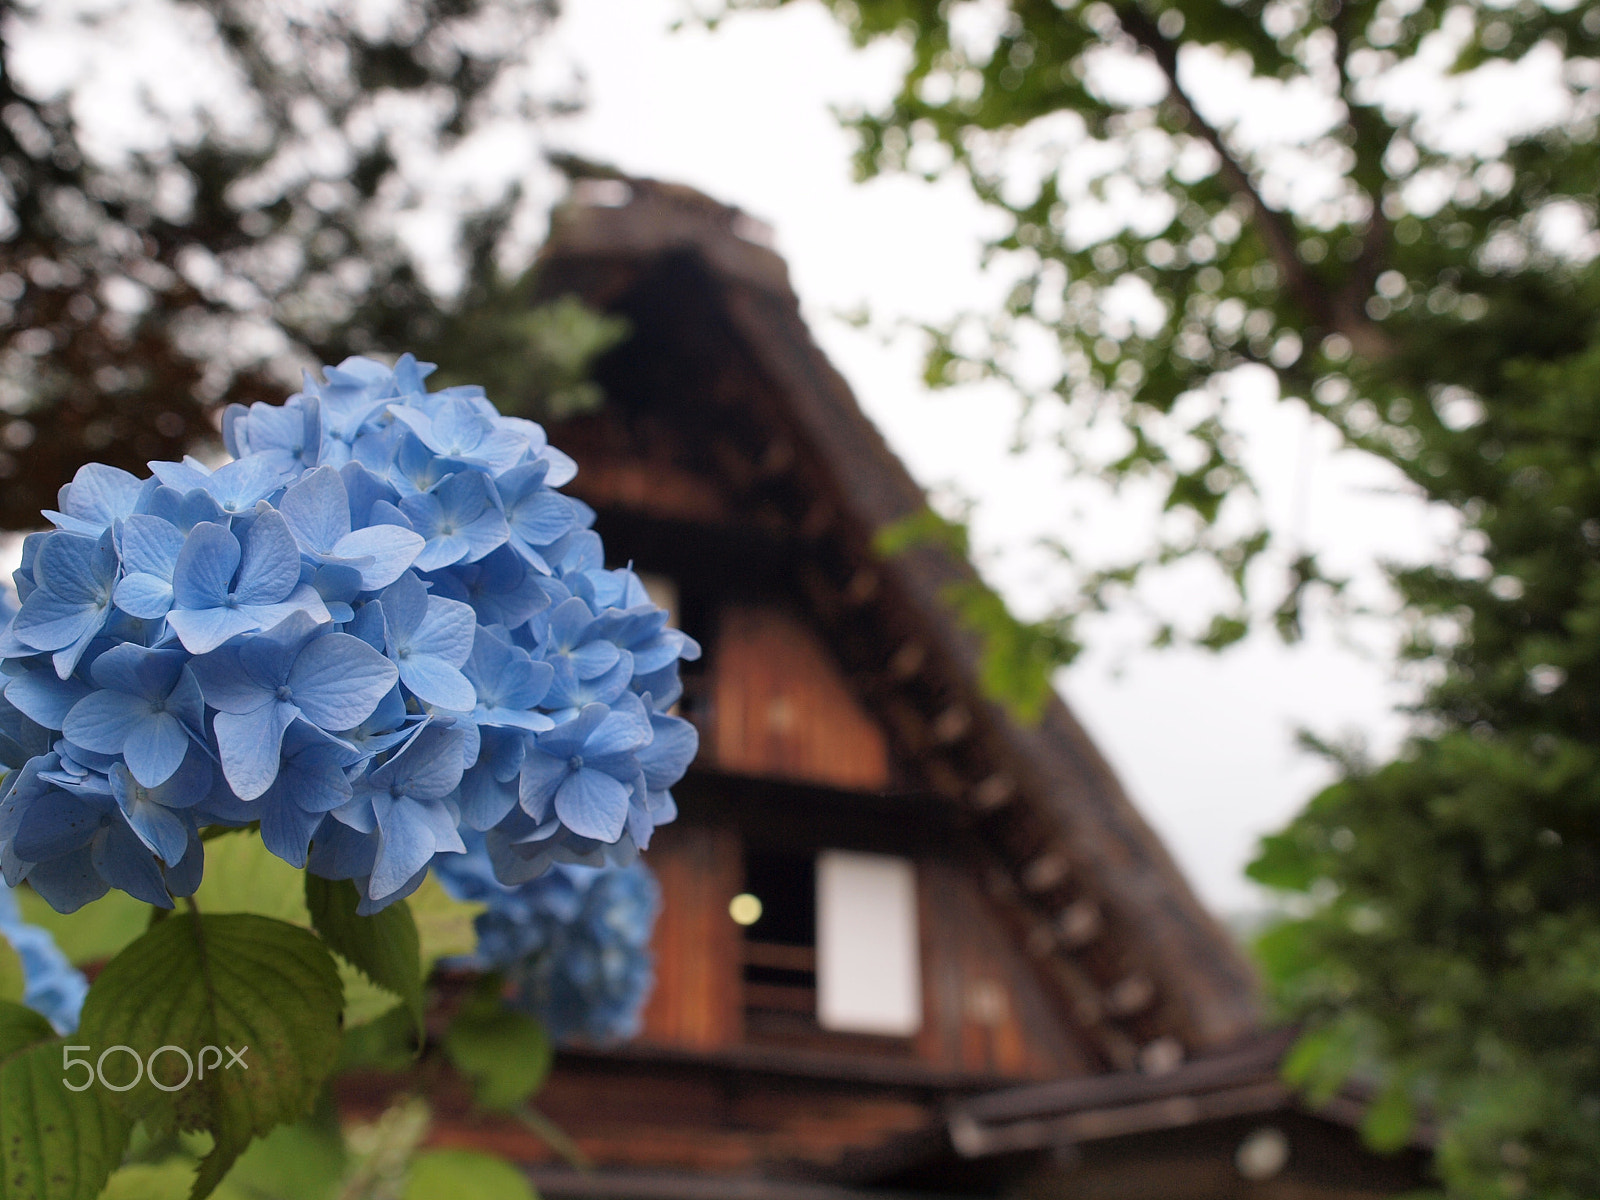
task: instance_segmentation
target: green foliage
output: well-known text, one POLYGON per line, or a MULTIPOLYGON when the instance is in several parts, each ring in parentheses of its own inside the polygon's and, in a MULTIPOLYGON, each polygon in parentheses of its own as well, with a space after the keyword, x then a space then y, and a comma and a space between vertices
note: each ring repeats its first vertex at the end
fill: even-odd
POLYGON ((71 914, 60 914, 29 888, 25 886, 18 889, 16 894, 24 920, 47 930, 70 961, 79 966, 106 961, 144 932, 150 920, 150 907, 117 889, 71 914))
MULTIPOLYGON (((3 395, 0 528, 29 528, 78 466, 93 458, 136 472, 214 437, 211 411, 222 401, 278 400, 304 362, 437 344, 458 300, 497 287, 503 261, 514 260, 529 202, 519 181, 452 196, 452 265, 461 268, 460 288, 434 286, 399 234, 397 216, 428 208, 434 170, 496 121, 522 118, 535 145, 541 117, 573 108, 572 96, 533 89, 527 63, 556 10, 552 0, 404 0, 366 5, 317 5, 302 12, 237 0, 59 11, 59 4, 9 3, 0 40, 0 172, 7 181, 6 220, 0 232, 0 391, 3 395), (131 59, 123 49, 134 34, 156 39, 175 27, 189 42, 131 59), (183 89, 152 85, 171 59, 185 62, 183 89), (64 58, 38 46, 63 37, 74 47, 64 58)), ((541 325, 518 336, 540 344, 541 325)))
POLYGON ((331 881, 309 874, 305 874, 305 895, 312 925, 328 946, 367 976, 373 983, 400 997, 413 1017, 418 1036, 423 1034, 424 1011, 419 936, 408 905, 402 900, 369 917, 356 914, 361 896, 351 881, 331 881))
POLYGON ((536 276, 532 273, 510 283, 493 276, 462 302, 457 312, 444 320, 440 334, 420 347, 419 353, 439 364, 438 381, 445 385, 470 382, 482 385, 503 411, 548 423, 592 411, 602 403, 602 389, 588 377, 596 359, 626 338, 629 327, 626 319, 593 311, 571 294, 536 306, 534 299, 536 276))
POLYGON ((54 1031, 46 1018, 17 1001, 6 1000, 0 1003, 0 1060, 37 1042, 54 1038, 54 1031))
POLYGON ((478 1200, 537 1200, 534 1191, 524 1175, 504 1160, 480 1153, 454 1149, 423 1151, 413 1161, 401 1200, 451 1200, 463 1196, 471 1196, 478 1200))
MULTIPOLYGON (((981 640, 980 683, 986 696, 1006 704, 1019 719, 1032 723, 1039 718, 1051 693, 1054 669, 1074 659, 1080 647, 1073 639, 1069 622, 1055 619, 1027 623, 1014 616, 998 593, 978 579, 948 586, 941 597, 957 614, 963 625, 981 640)), ((929 507, 879 530, 874 539, 875 552, 886 557, 926 549, 936 549, 962 560, 971 556, 966 523, 948 518, 929 507)))
POLYGON ((247 1067, 226 1068, 226 1059, 172 1092, 162 1089, 180 1083, 182 1066, 176 1055, 163 1057, 132 1089, 113 1098, 119 1112, 161 1128, 210 1131, 216 1144, 200 1166, 192 1195, 207 1196, 253 1138, 306 1113, 337 1057, 343 996, 332 955, 313 934, 287 923, 247 914, 204 916, 188 912, 162 921, 106 965, 89 992, 77 1037, 97 1054, 112 1046, 128 1046, 144 1061, 161 1046, 178 1046, 198 1058, 204 1046, 246 1048, 247 1067))
POLYGON ((542 1085, 550 1069, 553 1051, 543 1030, 535 1020, 502 1004, 495 993, 493 976, 488 978, 486 985, 453 1019, 443 1045, 454 1066, 474 1082, 476 1101, 485 1108, 501 1110, 519 1109, 542 1085))
MULTIPOLYGON (((120 1159, 129 1131, 129 1122, 107 1103, 104 1092, 95 1088, 76 1093, 62 1085, 62 1043, 54 1038, 21 1048, 12 1048, 0 1064, 0 1194, 6 1200, 94 1200, 120 1159)), ((21 1028, 21 1022, 8 1019, 6 1032, 9 1036, 21 1028)))
POLYGON ((21 958, 10 944, 0 937, 0 1001, 20 1002, 25 989, 25 974, 21 958))
POLYGON ((1292 5, 1258 0, 1000 0, 827 0, 859 42, 894 38, 909 52, 900 90, 882 110, 854 116, 860 170, 962 175, 1001 221, 988 258, 1014 285, 1001 313, 968 314, 931 333, 927 375, 937 385, 992 377, 1064 409, 1069 467, 1157 492, 1163 513, 1154 542, 1088 570, 1055 615, 1068 653, 1076 620, 1125 599, 1147 575, 1186 561, 1210 562, 1232 593, 1211 612, 1154 617, 1155 642, 1228 647, 1259 625, 1298 637, 1306 607, 1339 591, 1312 553, 1269 527, 1250 476, 1230 384, 1247 367, 1398 473, 1418 496, 1455 514, 1461 533, 1448 563, 1392 570, 1409 659, 1424 667, 1413 740, 1388 764, 1333 752, 1338 778, 1285 832, 1266 841, 1252 875, 1294 895, 1293 913, 1259 944, 1278 1005, 1309 1029, 1287 1068, 1314 1095, 1357 1081, 1374 1096, 1364 1131, 1380 1147, 1403 1144, 1422 1111, 1441 1132, 1440 1177, 1454 1197, 1569 1200, 1600 1195, 1600 608, 1600 260, 1594 253, 1600 156, 1600 16, 1590 4, 1361 0, 1292 5), (1405 71, 1429 102, 1460 85, 1503 96, 1514 63, 1542 79, 1557 103, 1494 136, 1387 88, 1405 71), (1328 120, 1274 145, 1220 118, 1194 90, 1204 57, 1237 71, 1248 110, 1314 96, 1328 120), (1041 342, 1055 348, 1055 374, 1037 387, 1041 342))

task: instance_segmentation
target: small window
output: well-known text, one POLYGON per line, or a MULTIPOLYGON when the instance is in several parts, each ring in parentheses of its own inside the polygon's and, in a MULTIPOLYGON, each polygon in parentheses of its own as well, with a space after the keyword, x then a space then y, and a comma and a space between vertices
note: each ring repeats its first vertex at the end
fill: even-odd
POLYGON ((735 903, 745 902, 733 918, 745 927, 743 980, 746 1013, 811 1020, 816 1012, 816 889, 815 860, 809 855, 751 851, 746 860, 745 891, 735 903))
POLYGON ((915 870, 908 860, 882 855, 833 850, 823 852, 816 861, 817 1019, 822 1028, 835 1031, 910 1037, 920 1028, 922 1015, 915 870))

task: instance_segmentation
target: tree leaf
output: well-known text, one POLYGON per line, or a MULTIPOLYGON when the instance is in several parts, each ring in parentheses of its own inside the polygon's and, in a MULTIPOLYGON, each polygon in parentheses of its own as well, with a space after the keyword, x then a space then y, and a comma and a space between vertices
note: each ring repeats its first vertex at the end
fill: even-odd
POLYGON ((1409 1140, 1415 1124, 1415 1108, 1403 1079, 1394 1079, 1364 1112, 1361 1123, 1361 1132, 1368 1145, 1381 1152, 1393 1152, 1404 1148, 1409 1140))
POLYGON ((48 1020, 35 1011, 18 1003, 7 1001, 0 1003, 0 1060, 40 1041, 53 1039, 56 1035, 48 1020))
POLYGON ((357 915, 360 893, 350 880, 329 881, 307 873, 305 880, 306 901, 313 926, 326 943, 377 985, 395 994, 409 1007, 420 1036, 424 1020, 420 946, 417 929, 406 901, 399 901, 370 916, 357 915))
POLYGON ((119 1164, 132 1124, 107 1102, 107 1092, 96 1087, 77 1093, 63 1086, 62 1043, 52 1039, 15 1052, 0 1067, 0 1158, 3 1162, 0 1191, 5 1200, 91 1200, 99 1195, 113 1169, 119 1164))
POLYGON ((538 1200, 528 1179, 509 1162, 486 1154, 458 1149, 442 1149, 422 1152, 414 1158, 403 1194, 403 1200, 455 1200, 459 1197, 470 1196, 477 1200, 538 1200))
MULTIPOLYGON (((196 1200, 209 1194, 253 1137, 305 1115, 337 1058, 342 991, 333 957, 314 934, 286 923, 250 914, 200 916, 189 912, 163 920, 106 966, 89 991, 77 1037, 97 1055, 112 1046, 128 1046, 145 1061, 161 1046, 177 1046, 198 1060, 204 1047, 219 1047, 218 1062, 174 1091, 161 1091, 147 1075, 115 1101, 123 1113, 162 1126, 211 1131, 215 1145, 201 1164, 191 1196, 196 1200), (230 1063, 227 1047, 242 1054, 244 1066, 230 1063)), ((180 1056, 170 1052, 157 1060, 155 1072, 166 1087, 178 1082, 184 1069, 180 1056)))
POLYGON ((500 1003, 497 997, 484 992, 465 1005, 452 1022, 443 1042, 447 1053, 457 1069, 474 1080, 477 1103, 487 1108, 505 1110, 519 1107, 540 1088, 549 1071, 552 1052, 547 1036, 537 1021, 500 1003))

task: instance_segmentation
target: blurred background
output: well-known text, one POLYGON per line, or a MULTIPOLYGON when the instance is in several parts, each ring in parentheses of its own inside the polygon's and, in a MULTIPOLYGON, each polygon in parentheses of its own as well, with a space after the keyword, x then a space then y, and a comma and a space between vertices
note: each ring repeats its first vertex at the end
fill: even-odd
POLYGON ((529 308, 531 265, 566 185, 552 153, 690 185, 771 225, 814 335, 930 496, 930 517, 906 537, 959 538, 1007 605, 968 614, 994 650, 993 692, 1023 713, 1047 685, 1065 693, 1209 906, 1244 931, 1286 919, 1260 959, 1284 1009, 1326 1024, 1323 1061, 1368 1062, 1406 1115, 1415 1101, 1476 1114, 1450 1162, 1482 1194, 1595 1194, 1600 1118, 1593 1030, 1599 942, 1593 637, 1600 628, 1596 179, 1600 9, 1564 1, 1249 0, 1209 3, 869 0, 696 7, 680 0, 245 4, 244 0, 10 0, 1 9, 0 522, 27 530, 78 464, 212 453, 222 404, 279 397, 315 362, 408 349, 498 397, 495 361, 540 362, 542 385, 506 398, 518 412, 554 418, 598 403, 586 366, 617 334, 580 308, 529 308))

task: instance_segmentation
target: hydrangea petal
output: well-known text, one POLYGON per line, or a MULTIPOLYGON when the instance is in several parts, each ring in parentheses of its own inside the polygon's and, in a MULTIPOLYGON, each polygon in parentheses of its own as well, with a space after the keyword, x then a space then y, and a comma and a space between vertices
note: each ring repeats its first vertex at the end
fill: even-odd
POLYGON ((605 842, 615 842, 622 833, 627 820, 629 789, 618 780, 599 771, 583 768, 569 774, 555 792, 555 809, 564 824, 578 834, 605 842))
POLYGON ((247 714, 219 713, 214 720, 219 754, 224 775, 230 787, 243 801, 255 800, 271 786, 278 773, 282 740, 285 732, 298 714, 295 705, 273 701, 247 714))
POLYGON ((311 723, 328 730, 350 729, 365 721, 401 676, 394 663, 359 639, 346 634, 332 633, 311 640, 297 657, 287 679, 295 703, 311 723))

